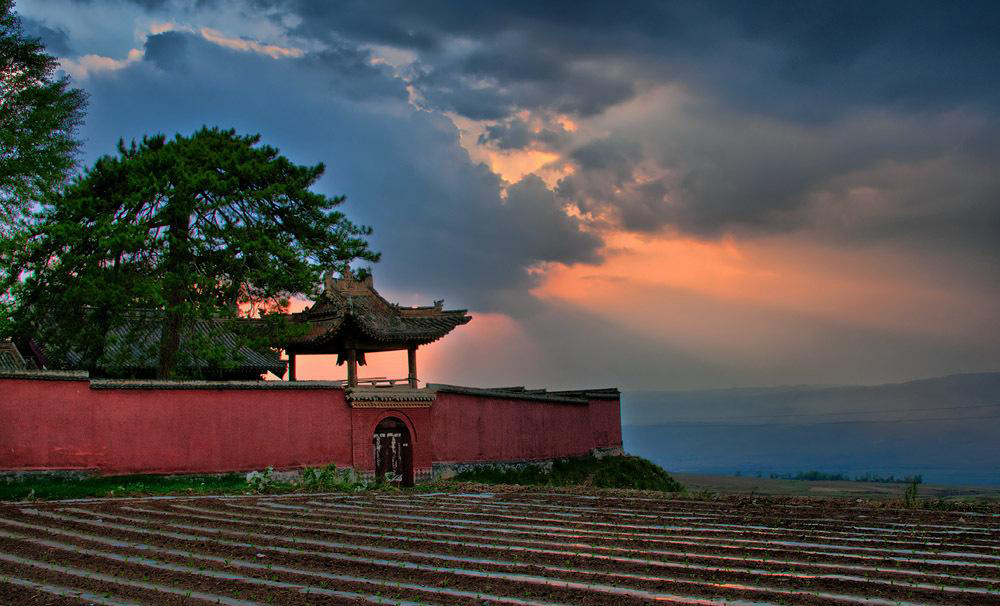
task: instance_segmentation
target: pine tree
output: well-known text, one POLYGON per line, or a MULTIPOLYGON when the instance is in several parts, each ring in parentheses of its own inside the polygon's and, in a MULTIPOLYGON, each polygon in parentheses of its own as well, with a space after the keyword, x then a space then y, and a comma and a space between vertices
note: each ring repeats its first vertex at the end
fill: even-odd
POLYGON ((107 337, 125 318, 140 315, 157 326, 159 379, 176 376, 180 355, 208 355, 207 351, 181 352, 181 335, 200 318, 235 318, 251 309, 282 308, 293 295, 314 296, 324 270, 348 275, 355 260, 378 261, 365 239, 372 229, 354 225, 336 208, 345 198, 329 197, 309 190, 324 171, 323 165, 298 166, 279 154, 276 148, 259 144, 259 135, 241 136, 230 130, 203 128, 189 137, 152 136, 127 146, 120 141, 117 155, 103 157, 42 209, 22 244, 0 250, 0 262, 13 269, 0 288, 12 302, 13 333, 44 335, 46 342, 75 353, 85 368, 114 365, 107 357, 107 337))
POLYGON ((67 77, 56 78, 57 60, 48 54, 39 40, 25 36, 19 19, 13 11, 13 0, 0 0, 0 237, 9 235, 25 211, 46 195, 62 186, 75 167, 75 156, 79 146, 74 133, 83 119, 86 97, 82 90, 71 88, 67 77))

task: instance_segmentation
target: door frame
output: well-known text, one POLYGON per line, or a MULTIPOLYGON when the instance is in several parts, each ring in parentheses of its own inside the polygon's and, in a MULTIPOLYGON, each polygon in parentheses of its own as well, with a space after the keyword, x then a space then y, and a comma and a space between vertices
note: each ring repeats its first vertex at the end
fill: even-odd
POLYGON ((378 474, 377 463, 377 456, 375 450, 375 436, 382 424, 390 420, 398 422, 403 434, 402 438, 400 462, 402 469, 401 486, 413 486, 414 480, 413 460, 414 436, 412 425, 405 416, 397 413, 388 412, 379 418, 370 431, 372 447, 372 461, 374 474, 378 474))

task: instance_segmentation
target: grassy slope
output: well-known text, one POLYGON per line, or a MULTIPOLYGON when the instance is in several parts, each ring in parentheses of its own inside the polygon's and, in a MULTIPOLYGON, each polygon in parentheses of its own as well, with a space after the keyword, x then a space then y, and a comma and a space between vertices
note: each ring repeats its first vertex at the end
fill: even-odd
POLYGON ((598 488, 626 488, 678 492, 684 488, 660 467, 645 459, 633 456, 614 456, 601 458, 589 457, 560 460, 554 462, 550 473, 536 466, 526 466, 522 468, 500 468, 489 465, 480 466, 455 475, 454 481, 501 484, 568 486, 586 486, 598 488))

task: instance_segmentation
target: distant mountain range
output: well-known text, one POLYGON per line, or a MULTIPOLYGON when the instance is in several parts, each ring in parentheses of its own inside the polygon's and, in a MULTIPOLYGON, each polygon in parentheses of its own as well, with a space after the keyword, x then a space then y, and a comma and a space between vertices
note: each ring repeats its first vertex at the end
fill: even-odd
POLYGON ((936 483, 1000 485, 1000 372, 957 375, 876 386, 801 386, 691 391, 642 391, 622 393, 623 433, 626 451, 649 458, 671 471, 694 473, 760 475, 793 473, 812 470, 856 476, 871 473, 883 476, 923 475, 924 481, 936 483))

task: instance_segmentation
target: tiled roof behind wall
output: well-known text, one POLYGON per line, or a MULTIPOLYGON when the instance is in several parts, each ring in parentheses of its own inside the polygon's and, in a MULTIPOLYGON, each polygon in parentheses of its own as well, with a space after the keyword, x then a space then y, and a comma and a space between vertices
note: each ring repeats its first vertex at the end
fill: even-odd
POLYGON ((26 364, 23 358, 17 349, 11 341, 0 341, 0 370, 22 370, 26 369, 26 364))

